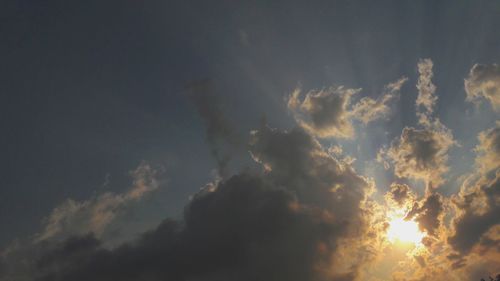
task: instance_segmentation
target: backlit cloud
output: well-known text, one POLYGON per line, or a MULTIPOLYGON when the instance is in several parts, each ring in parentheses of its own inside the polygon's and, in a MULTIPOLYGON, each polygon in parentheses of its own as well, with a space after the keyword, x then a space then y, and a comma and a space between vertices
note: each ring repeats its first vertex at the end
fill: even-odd
POLYGON ((316 91, 310 91, 306 93, 304 99, 300 101, 301 90, 297 89, 289 96, 287 101, 289 109, 292 110, 299 125, 309 132, 320 137, 328 137, 351 138, 355 135, 353 124, 353 120, 357 120, 366 125, 371 122, 384 117, 388 115, 390 111, 389 104, 392 100, 398 97, 401 89, 407 78, 403 77, 398 80, 385 86, 384 93, 376 99, 368 97, 363 97, 356 103, 352 105, 352 100, 354 96, 360 93, 361 89, 349 89, 342 87, 333 87, 316 91))
MULTIPOLYGON (((183 221, 167 220, 155 229, 143 235, 139 240, 111 250, 100 246, 101 242, 92 235, 75 237, 65 241, 52 244, 40 254, 30 258, 37 266, 26 271, 32 272, 34 280, 162 280, 167 279, 222 280, 341 280, 359 275, 360 258, 348 260, 357 266, 345 266, 346 259, 339 256, 347 252, 359 257, 364 255, 366 244, 360 242, 356 247, 346 241, 366 240, 369 232, 370 212, 367 206, 367 198, 374 188, 372 183, 355 172, 349 165, 334 158, 311 136, 301 129, 285 132, 264 126, 251 134, 250 146, 253 157, 266 168, 263 174, 241 173, 196 194, 186 207, 183 221)), ((107 214, 107 210, 99 209, 99 214, 107 214)), ((369 261, 370 255, 362 260, 369 261)))
POLYGON ((62 240, 75 235, 83 235, 89 233, 93 233, 99 237, 110 223, 130 204, 141 199, 142 197, 158 188, 159 182, 157 178, 158 171, 154 169, 148 164, 143 161, 135 170, 130 173, 133 178, 133 186, 126 192, 117 194, 108 192, 98 195, 91 199, 83 201, 77 201, 69 199, 54 209, 46 219, 44 225, 44 230, 35 239, 39 242, 48 239, 53 239, 62 240))
POLYGON ((436 117, 435 107, 438 100, 433 82, 432 60, 425 59, 418 62, 417 98, 415 112, 418 123, 415 127, 405 126, 402 131, 390 144, 380 149, 378 157, 397 179, 386 190, 376 186, 375 180, 364 175, 354 168, 350 144, 331 143, 328 147, 322 138, 335 137, 354 142, 356 125, 369 126, 371 122, 390 115, 390 102, 397 98, 407 78, 402 78, 385 86, 383 94, 375 99, 365 97, 355 100, 361 90, 341 87, 307 92, 302 99, 300 89, 293 92, 286 101, 295 118, 296 126, 288 130, 277 129, 263 123, 249 134, 246 147, 255 167, 230 175, 226 167, 234 146, 240 146, 240 139, 212 95, 212 86, 207 80, 190 88, 190 98, 206 126, 206 138, 221 176, 190 196, 181 216, 176 219, 167 218, 156 227, 144 232, 137 238, 112 246, 108 244, 105 236, 111 224, 134 203, 156 190, 160 186, 159 172, 144 162, 131 173, 134 180, 131 188, 122 193, 104 193, 83 201, 68 200, 53 210, 44 221, 43 230, 27 242, 16 241, 0 253, 0 281, 99 281, 118 280, 129 281, 192 280, 206 281, 243 280, 337 281, 348 280, 431 280, 447 278, 465 280, 488 268, 500 268, 500 219, 499 124, 480 133, 475 151, 477 156, 470 167, 479 167, 464 182, 459 194, 448 195, 437 188, 447 181, 449 152, 457 143, 451 131, 436 117), (424 181, 427 186, 425 192, 415 191, 405 178, 424 181), (402 227, 411 226, 413 234, 393 226, 395 221, 402 227), (409 235, 416 238, 405 240, 402 235, 409 235))
POLYGON ((445 131, 437 131, 426 129, 416 129, 411 127, 407 127, 403 129, 401 136, 393 141, 387 150, 382 150, 381 153, 385 155, 394 166, 395 175, 399 177, 405 177, 424 180, 427 184, 432 184, 436 186, 443 182, 442 175, 448 171, 447 161, 449 148, 454 144, 453 138, 449 132, 445 131))
POLYGON ((470 71, 469 76, 465 80, 465 89, 467 93, 467 100, 473 102, 478 102, 483 99, 485 99, 490 102, 494 110, 499 111, 500 109, 500 66, 496 64, 487 65, 483 64, 475 64, 470 71))
POLYGON ((394 166, 394 172, 396 176, 423 180, 427 184, 427 188, 436 187, 444 182, 443 174, 450 170, 447 164, 449 149, 458 143, 454 140, 451 130, 446 127, 439 119, 433 116, 434 108, 437 98, 435 95, 436 88, 431 79, 433 75, 432 70, 433 64, 430 59, 419 60, 418 66, 419 76, 417 87, 419 93, 416 102, 416 114, 421 128, 405 127, 402 132, 400 137, 393 140, 388 148, 382 148, 379 153, 378 158, 388 168, 391 162, 394 166))
POLYGON ((438 98, 435 94, 436 88, 432 81, 433 73, 433 63, 431 59, 422 59, 418 62, 418 66, 419 78, 417 83, 418 95, 416 101, 417 115, 419 118, 419 122, 423 124, 427 124, 429 122, 429 118, 432 114, 434 112, 434 108, 438 98))
POLYGON ((485 172, 495 169, 500 167, 500 123, 498 120, 495 127, 487 130, 480 133, 478 137, 479 141, 479 145, 475 148, 478 155, 476 162, 483 170, 485 172))

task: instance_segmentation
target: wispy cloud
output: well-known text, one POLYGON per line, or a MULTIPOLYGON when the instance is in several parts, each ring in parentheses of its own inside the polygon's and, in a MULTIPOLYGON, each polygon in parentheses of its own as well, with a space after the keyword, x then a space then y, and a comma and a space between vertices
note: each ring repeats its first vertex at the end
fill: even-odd
POLYGON ((133 179, 133 184, 131 188, 123 193, 115 193, 107 192, 96 196, 90 199, 82 201, 76 201, 70 198, 54 209, 49 216, 45 219, 43 231, 37 235, 35 241, 40 242, 49 239, 63 240, 74 235, 83 235, 91 232, 99 238, 109 225, 130 205, 158 188, 159 182, 157 178, 158 171, 154 169, 148 164, 143 161, 135 170, 130 173, 133 179))

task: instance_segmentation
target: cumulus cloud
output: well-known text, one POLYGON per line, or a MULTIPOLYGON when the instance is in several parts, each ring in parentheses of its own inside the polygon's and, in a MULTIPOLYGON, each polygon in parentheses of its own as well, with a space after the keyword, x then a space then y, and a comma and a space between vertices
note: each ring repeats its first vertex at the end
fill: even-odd
POLYGON ((400 208, 410 203, 414 202, 416 196, 408 185, 404 184, 392 183, 390 187, 390 190, 386 193, 385 198, 387 202, 388 200, 389 205, 393 205, 392 202, 394 202, 396 206, 396 207, 400 207, 400 208))
POLYGON ((102 234, 110 223, 132 203, 138 201, 147 194, 158 188, 159 183, 157 177, 158 171, 152 168, 149 164, 143 162, 130 174, 133 178, 133 186, 126 192, 117 194, 109 192, 96 196, 88 200, 82 201, 77 201, 69 199, 54 209, 50 215, 45 219, 43 231, 36 236, 36 241, 40 241, 48 239, 54 239, 61 240, 74 235, 82 235, 91 232, 98 236, 102 234))
POLYGON ((436 236, 440 227, 442 222, 442 218, 444 214, 444 204, 443 199, 441 195, 437 193, 433 193, 428 195, 421 203, 415 203, 413 207, 407 215, 406 219, 414 219, 418 223, 421 230, 432 236, 436 236))
POLYGON ((345 234, 339 240, 338 248, 334 256, 336 274, 345 278, 353 278, 362 274, 362 268, 376 258, 382 230, 382 219, 375 219, 381 212, 380 207, 368 196, 375 191, 375 185, 371 180, 358 174, 345 159, 339 159, 324 149, 318 141, 301 128, 296 128, 289 131, 281 131, 264 126, 257 131, 252 132, 249 147, 254 159, 263 165, 266 178, 278 186, 286 187, 305 205, 323 208, 345 223, 343 227, 345 234))
POLYGON ((264 126, 259 130, 251 133, 250 150, 254 159, 261 163, 267 169, 267 176, 278 185, 286 186, 295 192, 302 202, 309 204, 314 204, 341 212, 349 218, 356 214, 360 203, 365 199, 366 195, 373 191, 373 184, 365 178, 357 174, 349 164, 337 159, 325 150, 317 140, 300 128, 296 128, 290 131, 281 131, 264 126))
POLYGON ((492 106, 495 111, 500 111, 500 66, 496 64, 487 65, 481 64, 475 64, 470 71, 469 76, 465 79, 464 83, 467 96, 467 101, 476 102, 485 99, 490 102, 492 106))
POLYGON ((42 273, 37 280, 166 280, 326 280, 329 275, 330 255, 336 246, 336 237, 342 233, 342 224, 327 213, 300 206, 294 196, 283 189, 277 189, 259 177, 248 175, 237 175, 218 185, 216 190, 197 197, 187 206, 183 223, 167 220, 156 229, 146 234, 136 243, 124 245, 114 250, 107 250, 97 247, 93 249, 74 247, 75 251, 69 254, 65 244, 41 257, 38 263, 42 273))
POLYGON ((393 141, 388 149, 380 151, 394 166, 394 171, 397 177, 406 177, 424 180, 427 184, 438 185, 443 182, 442 174, 448 171, 447 161, 448 159, 448 151, 454 143, 453 137, 449 131, 445 130, 418 129, 411 127, 405 127, 402 132, 401 136, 393 141))
MULTIPOLYGON (((494 227, 500 225, 500 171, 497 169, 496 174, 493 178, 483 177, 470 189, 462 192, 455 200, 455 205, 459 215, 454 221, 454 234, 448 240, 455 250, 465 255, 469 253, 471 249, 484 239, 489 239, 485 235, 494 227)), ((499 236, 494 239, 500 239, 499 236)))
POLYGON ((419 78, 417 84, 418 93, 419 92, 416 103, 416 114, 421 128, 405 127, 402 132, 400 137, 393 140, 388 148, 382 148, 377 155, 377 160, 384 163, 385 168, 389 168, 391 163, 394 165, 394 172, 396 176, 423 180, 427 183, 427 188, 436 187, 444 182, 443 176, 449 169, 447 162, 449 149, 458 143, 454 140, 451 130, 446 127, 439 119, 433 116, 434 108, 437 98, 435 95, 436 88, 432 82, 432 78, 433 74, 432 70, 433 64, 431 59, 423 59, 418 62, 419 78))
MULTIPOLYGON (((249 147, 253 157, 265 167, 264 172, 255 174, 242 173, 216 183, 196 194, 185 208, 183 221, 167 220, 155 229, 145 234, 137 241, 126 243, 114 249, 105 248, 95 236, 83 235, 57 242, 47 241, 48 246, 29 258, 32 266, 22 272, 29 272, 32 280, 135 280, 266 280, 351 280, 359 274, 359 267, 372 257, 365 243, 352 244, 352 241, 368 241, 370 213, 367 196, 373 191, 373 183, 356 173, 350 165, 335 158, 313 137, 300 128, 289 131, 281 131, 264 126, 258 130, 252 132, 249 147), (347 253, 352 254, 352 259, 341 256, 347 253)), ((11 269, 1 280, 15 280, 11 269)))
POLYGON ((404 77, 396 81, 385 86, 385 91, 379 98, 375 99, 368 97, 364 97, 352 106, 352 98, 359 93, 362 89, 352 89, 341 87, 333 87, 316 91, 310 91, 305 94, 305 98, 301 102, 300 97, 301 93, 300 89, 296 89, 288 98, 288 107, 292 110, 299 125, 314 135, 321 137, 329 137, 352 138, 354 135, 352 120, 358 120, 365 124, 381 118, 385 116, 389 113, 389 102, 398 96, 400 89, 408 79, 404 77))
POLYGON ((299 97, 300 91, 295 91, 290 97, 288 103, 290 109, 294 110, 297 122, 305 129, 310 132, 321 137, 330 137, 335 136, 337 137, 348 138, 353 136, 354 132, 349 112, 349 107, 351 103, 352 96, 360 92, 360 89, 347 89, 343 87, 333 88, 334 87, 317 91, 311 91, 306 94, 304 100, 300 102, 299 97))
POLYGON ((480 176, 474 181, 465 181, 459 194, 454 196, 453 200, 455 209, 457 215, 454 219, 453 224, 453 233, 448 239, 449 244, 458 252, 464 256, 468 255, 472 252, 482 252, 481 256, 485 257, 485 252, 489 249, 497 249, 496 253, 500 253, 500 216, 500 173, 500 122, 497 121, 496 126, 480 133, 478 137, 479 143, 475 149, 478 154, 475 161, 480 168, 478 175, 480 176))
POLYGON ((386 86, 382 95, 376 99, 365 97, 354 101, 360 90, 340 87, 307 92, 302 100, 299 88, 286 100, 299 126, 287 131, 272 128, 264 124, 251 133, 247 148, 252 158, 263 168, 259 171, 246 171, 230 176, 224 171, 231 156, 231 147, 238 146, 240 141, 213 95, 213 85, 208 81, 193 85, 189 94, 206 127, 207 142, 218 163, 219 173, 225 175, 192 196, 180 219, 167 219, 135 240, 125 242, 113 248, 106 244, 102 234, 124 209, 158 187, 157 171, 143 163, 133 174, 135 181, 131 189, 121 194, 106 193, 81 202, 69 200, 54 210, 46 219, 43 231, 32 242, 15 244, 0 253, 0 281, 114 280, 133 281, 188 280, 206 281, 217 280, 312 280, 388 280, 370 273, 378 273, 373 266, 383 258, 395 259, 399 253, 386 239, 388 213, 395 210, 416 222, 427 235, 423 240, 423 248, 402 254, 404 260, 395 260, 391 265, 394 280, 433 280, 446 277, 464 280, 475 270, 498 266, 500 244, 499 125, 480 134, 476 160, 482 171, 480 179, 451 200, 431 189, 445 182, 443 176, 448 170, 448 151, 456 144, 451 131, 433 114, 437 100, 436 88, 432 82, 432 60, 419 60, 418 97, 416 103, 417 127, 404 127, 401 134, 379 153, 381 160, 394 166, 394 174, 399 177, 425 180, 428 188, 421 198, 406 184, 392 183, 383 203, 375 201, 371 195, 376 191, 374 182, 356 172, 339 144, 326 150, 316 137, 336 137, 349 138, 353 136, 355 122, 366 124, 389 114, 391 101, 396 98, 407 79, 403 78, 386 86), (447 213, 452 205, 454 213, 447 213))

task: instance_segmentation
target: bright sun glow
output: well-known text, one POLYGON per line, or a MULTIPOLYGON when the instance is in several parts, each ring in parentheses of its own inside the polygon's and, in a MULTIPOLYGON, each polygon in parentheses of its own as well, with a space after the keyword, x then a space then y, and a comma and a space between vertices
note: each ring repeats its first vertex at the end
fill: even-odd
POLYGON ((389 222, 389 226, 387 234, 389 241, 393 243, 399 242, 406 243, 411 243, 416 245, 420 244, 422 239, 424 235, 419 229, 418 225, 415 221, 409 220, 405 220, 401 217, 397 217, 399 218, 394 218, 389 222))

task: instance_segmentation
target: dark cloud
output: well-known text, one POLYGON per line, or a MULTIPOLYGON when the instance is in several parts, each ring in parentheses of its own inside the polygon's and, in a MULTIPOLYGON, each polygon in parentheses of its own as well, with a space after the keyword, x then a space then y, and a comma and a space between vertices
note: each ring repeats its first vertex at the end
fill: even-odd
POLYGON ((480 252, 480 254, 484 254, 489 251, 491 250, 495 252, 500 253, 500 239, 496 238, 484 237, 484 236, 481 238, 480 245, 482 249, 480 252))
POLYGON ((440 226, 441 226, 444 209, 444 205, 442 196, 437 193, 429 195, 424 199, 422 203, 415 203, 413 207, 407 215, 405 219, 410 219, 415 218, 415 221, 418 222, 420 229, 430 235, 434 236, 438 235, 438 231, 440 226))
POLYGON ((482 246, 483 251, 488 248, 496 248, 495 244, 498 239, 495 235, 489 237, 489 231, 496 227, 500 226, 500 135, 500 124, 498 121, 495 127, 479 133, 479 144, 476 148, 477 155, 476 162, 481 168, 478 173, 480 178, 474 183, 465 183, 460 193, 454 199, 454 205, 458 214, 453 223, 454 229, 453 235, 448 238, 448 242, 452 245, 455 250, 463 254, 468 254, 477 245, 482 246))
POLYGON ((398 207, 402 207, 406 203, 409 201, 413 201, 415 196, 409 186, 405 184, 392 183, 389 190, 386 195, 386 199, 390 201, 394 201, 398 206, 398 207))
MULTIPOLYGON (((274 188, 259 177, 247 175, 239 175, 231 178, 226 182, 220 184, 215 191, 205 193, 195 198, 186 209, 183 223, 167 220, 156 229, 146 234, 136 243, 124 245, 114 250, 107 250, 97 247, 72 247, 73 251, 67 252, 69 240, 59 248, 43 256, 38 262, 39 270, 42 274, 37 280, 224 280, 328 280, 324 266, 330 266, 331 253, 335 250, 337 237, 342 233, 342 224, 319 210, 295 205, 298 201, 286 190, 274 188)), ((84 244, 90 242, 80 241, 72 244, 84 244)))
POLYGON ((349 164, 335 158, 323 149, 320 143, 314 138, 301 129, 297 128, 288 132, 272 129, 268 127, 264 127, 252 133, 250 144, 250 151, 255 159, 267 169, 269 178, 279 186, 284 186, 296 193, 298 197, 306 204, 318 205, 333 210, 345 218, 351 218, 358 213, 360 204, 374 187, 367 179, 357 174, 349 164))
POLYGON ((475 64, 470 71, 468 78, 464 81, 468 101, 476 102, 479 100, 484 99, 488 100, 496 111, 500 110, 500 66, 496 64, 487 65, 481 64, 475 64))
MULTIPOLYGON (((183 221, 166 220, 154 230, 145 234, 137 241, 124 244, 114 249, 104 248, 93 235, 73 238, 60 242, 51 242, 48 247, 42 249, 43 241, 35 245, 37 255, 22 256, 31 261, 21 266, 23 272, 37 281, 60 280, 135 280, 329 280, 352 280, 358 273, 359 264, 368 261, 361 250, 356 257, 357 267, 346 266, 339 255, 347 239, 360 240, 367 233, 369 214, 365 209, 364 203, 373 186, 367 180, 360 176, 347 164, 337 160, 324 150, 316 140, 301 129, 283 132, 265 126, 252 133, 250 149, 254 157, 267 168, 264 174, 254 175, 243 173, 210 186, 198 193, 186 207, 183 221)), ((21 280, 18 265, 10 265, 2 280, 21 280)), ((362 245, 350 245, 349 250, 357 249, 362 245)))
POLYGON ((187 88, 187 94, 194 105, 198 113, 203 120, 206 127, 206 139, 213 157, 217 160, 218 171, 221 176, 226 176, 226 170, 228 163, 231 159, 234 148, 241 144, 240 136, 238 136, 233 126, 224 113, 219 100, 215 93, 215 85, 211 80, 207 79, 191 83, 187 88))
POLYGON ((480 242, 482 237, 493 227, 500 224, 500 170, 496 170, 496 174, 493 179, 484 178, 480 179, 472 189, 461 194, 455 202, 456 207, 460 214, 454 221, 454 234, 448 238, 448 242, 452 245, 454 249, 463 254, 468 254, 472 249, 476 245, 480 242))
POLYGON ((425 258, 422 256, 417 255, 413 257, 415 258, 415 259, 421 267, 425 267, 426 265, 425 258))

